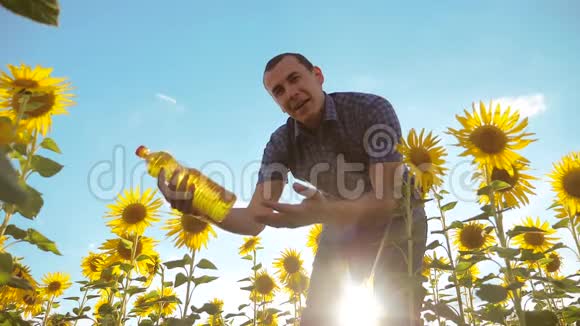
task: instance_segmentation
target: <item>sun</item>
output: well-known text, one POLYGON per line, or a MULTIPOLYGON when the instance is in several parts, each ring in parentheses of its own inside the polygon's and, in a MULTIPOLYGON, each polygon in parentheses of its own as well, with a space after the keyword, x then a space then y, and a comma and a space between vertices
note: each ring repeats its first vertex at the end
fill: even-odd
POLYGON ((170 231, 166 235, 167 238, 173 237, 175 245, 178 248, 185 246, 191 250, 198 251, 204 248, 206 248, 211 236, 216 238, 217 234, 211 225, 193 215, 187 214, 183 214, 176 210, 172 210, 171 215, 175 217, 168 220, 163 228, 161 229, 170 231))
POLYGON ((44 286, 43 287, 44 294, 49 297, 53 296, 58 297, 62 295, 72 284, 70 277, 67 273, 56 272, 54 273, 46 273, 42 280, 44 286))
POLYGON ((490 246, 495 242, 495 238, 487 231, 485 225, 477 222, 468 222, 470 223, 463 224, 463 226, 455 231, 455 235, 453 243, 461 251, 468 251, 479 250, 484 249, 490 246))
POLYGON ((445 162, 443 158, 447 155, 444 146, 437 146, 440 140, 430 132, 426 135, 423 128, 418 136, 415 129, 411 129, 406 140, 403 137, 397 147, 398 151, 403 155, 403 160, 410 169, 412 174, 416 176, 415 185, 424 195, 429 192, 431 188, 440 186, 443 182, 442 177, 446 168, 442 167, 445 162))
POLYGON ((25 123, 30 130, 37 130, 44 136, 50 131, 53 115, 67 114, 66 106, 73 105, 72 94, 66 92, 71 90, 70 84, 65 82, 65 78, 54 78, 49 76, 52 72, 52 68, 44 68, 38 65, 34 69, 22 63, 19 67, 8 64, 12 77, 4 72, 0 76, 0 88, 5 90, 0 95, 0 116, 5 116, 9 118, 13 121, 21 121, 25 123), (22 106, 25 100, 27 105, 22 106))
POLYGON ((254 250, 256 250, 257 246, 259 246, 261 241, 260 237, 254 236, 250 236, 252 237, 244 237, 244 242, 241 247, 240 245, 239 251, 239 255, 243 257, 249 254, 252 254, 254 250))
POLYGON ((456 119, 461 123, 462 129, 457 130, 452 128, 448 128, 448 133, 456 137, 459 143, 457 145, 466 149, 459 156, 464 156, 471 155, 480 166, 484 166, 506 170, 511 175, 513 175, 512 167, 512 163, 518 160, 521 156, 515 150, 520 150, 535 140, 526 138, 534 134, 523 131, 528 125, 527 117, 520 121, 520 115, 517 110, 512 112, 510 106, 502 112, 499 103, 492 114, 492 102, 488 109, 483 102, 479 102, 479 113, 474 102, 472 114, 464 109, 465 116, 456 115, 456 119))
POLYGON ((318 248, 320 240, 320 235, 322 234, 323 228, 323 224, 314 224, 310 229, 308 233, 306 246, 312 249, 313 254, 316 255, 318 248))
POLYGON ((573 152, 563 157, 559 162, 554 164, 554 168, 549 176, 552 180, 552 187, 557 196, 559 203, 564 206, 570 216, 574 216, 580 213, 580 152, 573 152))
MULTIPOLYGON (((535 195, 534 191, 535 187, 529 182, 538 179, 526 173, 529 169, 529 165, 525 162, 520 160, 512 164, 511 174, 506 170, 495 167, 490 169, 488 173, 491 177, 492 182, 496 180, 502 181, 510 185, 509 187, 494 192, 495 196, 495 203, 501 208, 519 207, 522 205, 527 205, 529 202, 528 195, 535 195)), ((487 205, 490 201, 488 196, 480 196, 480 202, 487 205)), ((481 179, 480 189, 488 185, 486 178, 482 176, 481 179)))
POLYGON ((282 253, 282 257, 278 258, 273 264, 277 271, 276 272, 279 276, 279 280, 282 282, 287 282, 291 278, 297 277, 300 273, 304 271, 303 265, 303 261, 298 252, 294 249, 284 249, 286 250, 282 253))
POLYGON ((113 219, 106 224, 112 228, 112 232, 118 235, 129 234, 133 234, 142 235, 147 227, 149 227, 152 223, 160 220, 158 211, 162 204, 161 199, 155 197, 156 191, 147 188, 142 194, 138 186, 132 190, 126 189, 123 194, 118 196, 117 200, 114 204, 108 205, 109 211, 105 217, 113 219))
POLYGON ((527 217, 527 219, 520 225, 528 227, 535 227, 544 231, 531 231, 522 233, 514 236, 513 240, 516 245, 523 249, 529 249, 535 252, 543 252, 551 248, 555 243, 555 241, 559 238, 550 236, 557 232, 552 228, 548 222, 541 222, 538 216, 535 221, 531 217, 527 217))

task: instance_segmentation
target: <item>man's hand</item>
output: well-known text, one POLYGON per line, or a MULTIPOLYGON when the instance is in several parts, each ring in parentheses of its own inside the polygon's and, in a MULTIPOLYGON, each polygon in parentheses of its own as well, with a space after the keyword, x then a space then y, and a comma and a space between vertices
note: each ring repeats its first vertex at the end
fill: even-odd
POLYGON ((275 201, 262 201, 261 205, 279 212, 265 213, 260 214, 255 217, 256 222, 278 228, 294 228, 317 223, 326 222, 327 216, 327 200, 321 192, 316 189, 307 187, 298 183, 294 183, 293 188, 296 192, 305 197, 299 205, 279 203, 275 201))
POLYGON ((166 182, 165 170, 162 168, 158 176, 158 187, 161 192, 167 201, 170 203, 171 207, 185 214, 200 215, 198 211, 193 206, 193 201, 195 189, 195 185, 191 184, 188 188, 187 184, 189 177, 188 173, 179 183, 179 177, 184 171, 178 168, 174 172, 169 183, 166 182))

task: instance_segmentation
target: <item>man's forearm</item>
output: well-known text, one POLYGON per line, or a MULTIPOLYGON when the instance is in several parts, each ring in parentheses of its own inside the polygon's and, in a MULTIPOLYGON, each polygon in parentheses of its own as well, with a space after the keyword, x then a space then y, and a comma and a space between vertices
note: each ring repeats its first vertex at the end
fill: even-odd
POLYGON ((377 218, 383 218, 386 216, 396 208, 396 201, 391 198, 381 198, 380 200, 374 192, 367 192, 359 198, 352 200, 342 200, 328 201, 326 205, 326 212, 325 220, 330 223, 343 224, 349 224, 359 222, 357 221, 377 218))
POLYGON ((259 223, 255 222, 254 218, 255 214, 254 210, 251 208, 232 208, 224 220, 220 223, 216 225, 222 229, 233 233, 245 235, 257 235, 264 229, 264 225, 259 223))

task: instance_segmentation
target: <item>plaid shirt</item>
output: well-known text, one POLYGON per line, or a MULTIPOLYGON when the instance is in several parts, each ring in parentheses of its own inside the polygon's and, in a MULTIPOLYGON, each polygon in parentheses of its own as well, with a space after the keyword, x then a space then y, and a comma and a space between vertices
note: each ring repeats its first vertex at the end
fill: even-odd
POLYGON ((267 180, 283 180, 287 183, 287 173, 291 172, 296 179, 306 181, 328 195, 342 199, 354 199, 364 193, 372 190, 369 174, 369 164, 381 162, 394 162, 401 161, 401 155, 396 150, 396 145, 401 137, 401 128, 396 114, 392 106, 386 99, 373 94, 349 92, 325 94, 325 99, 322 123, 316 131, 310 131, 299 122, 289 117, 286 123, 278 128, 272 135, 264 150, 261 167, 258 176, 258 184, 267 180))

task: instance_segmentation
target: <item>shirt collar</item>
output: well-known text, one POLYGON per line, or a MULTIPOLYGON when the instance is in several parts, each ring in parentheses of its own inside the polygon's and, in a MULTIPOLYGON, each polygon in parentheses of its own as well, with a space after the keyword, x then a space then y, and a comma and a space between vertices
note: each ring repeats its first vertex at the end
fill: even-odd
MULTIPOLYGON (((322 123, 329 121, 336 121, 338 120, 337 116, 335 103, 331 96, 324 92, 324 98, 325 96, 324 103, 323 116, 322 123)), ((307 132, 303 124, 293 119, 294 121, 294 136, 295 140, 298 139, 299 135, 304 132, 307 132)))

